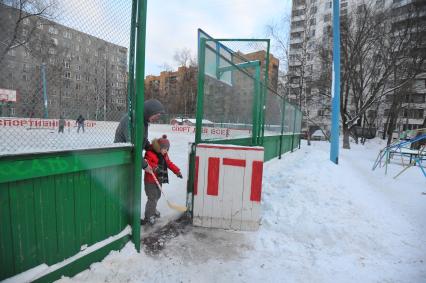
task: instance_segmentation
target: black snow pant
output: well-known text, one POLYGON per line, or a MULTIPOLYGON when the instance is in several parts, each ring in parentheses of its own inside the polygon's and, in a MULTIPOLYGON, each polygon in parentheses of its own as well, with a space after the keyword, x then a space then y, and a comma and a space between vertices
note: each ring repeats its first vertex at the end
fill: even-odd
POLYGON ((160 190, 155 183, 150 183, 144 182, 145 188, 145 192, 148 200, 147 201, 145 209, 145 220, 149 220, 150 216, 155 216, 156 211, 157 203, 161 196, 161 192, 160 190))
POLYGON ((85 133, 84 124, 80 124, 79 122, 77 132, 78 134, 81 127, 84 134, 84 131, 85 133))

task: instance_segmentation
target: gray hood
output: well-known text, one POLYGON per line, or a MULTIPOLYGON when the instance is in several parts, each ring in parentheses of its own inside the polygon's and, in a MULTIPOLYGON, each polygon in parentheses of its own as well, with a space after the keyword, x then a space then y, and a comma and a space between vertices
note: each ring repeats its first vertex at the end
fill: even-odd
POLYGON ((149 117, 151 117, 153 115, 160 113, 165 113, 165 109, 161 102, 156 99, 149 99, 144 102, 144 120, 146 123, 149 122, 149 117))

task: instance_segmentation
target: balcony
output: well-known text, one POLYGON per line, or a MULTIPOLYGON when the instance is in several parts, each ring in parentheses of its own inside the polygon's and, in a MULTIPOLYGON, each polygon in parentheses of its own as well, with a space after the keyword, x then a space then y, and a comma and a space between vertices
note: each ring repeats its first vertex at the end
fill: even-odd
POLYGON ((298 27, 296 26, 292 26, 291 28, 291 32, 302 32, 304 31, 304 27, 302 26, 298 27))
POLYGON ((303 42, 303 38, 302 37, 294 38, 294 37, 290 39, 290 44, 301 43, 303 42))
POLYGON ((305 20, 305 15, 297 15, 299 16, 294 16, 292 17, 292 21, 298 21, 305 20))

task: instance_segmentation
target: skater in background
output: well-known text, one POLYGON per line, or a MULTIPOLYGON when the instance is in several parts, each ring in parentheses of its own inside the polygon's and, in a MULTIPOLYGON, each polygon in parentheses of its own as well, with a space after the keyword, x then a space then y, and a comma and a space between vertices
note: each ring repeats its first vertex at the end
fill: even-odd
MULTIPOLYGON (((155 176, 160 184, 169 183, 168 174, 168 168, 179 178, 183 178, 179 168, 169 159, 168 152, 170 147, 170 143, 165 134, 161 138, 152 140, 151 144, 145 154, 144 158, 153 170, 155 176)), ((145 192, 147 197, 147 201, 145 209, 145 219, 141 220, 141 224, 150 223, 148 224, 154 225, 156 218, 160 218, 160 212, 156 209, 158 200, 161 196, 161 192, 156 183, 154 178, 151 173, 145 171, 144 181, 145 192)))
POLYGON ((84 121, 85 121, 84 117, 80 114, 77 119, 76 121, 78 128, 77 127, 77 132, 78 134, 81 127, 84 134, 85 129, 84 131, 84 121))
MULTIPOLYGON (((142 148, 146 150, 151 146, 148 140, 148 131, 149 123, 155 122, 160 118, 161 114, 165 114, 165 109, 162 103, 156 99, 149 99, 144 102, 144 130, 143 143, 142 148)), ((128 113, 122 117, 119 124, 116 129, 114 143, 126 143, 131 142, 129 135, 129 118, 128 113)), ((146 172, 151 173, 153 169, 148 165, 144 159, 142 161, 142 167, 146 172)))
POLYGON ((62 115, 61 114, 59 121, 59 126, 58 133, 64 133, 65 120, 64 119, 62 115))

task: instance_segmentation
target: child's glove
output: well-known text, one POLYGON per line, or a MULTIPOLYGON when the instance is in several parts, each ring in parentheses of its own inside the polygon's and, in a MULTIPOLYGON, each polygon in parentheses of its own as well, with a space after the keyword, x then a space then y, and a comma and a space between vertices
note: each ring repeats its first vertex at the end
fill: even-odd
POLYGON ((183 177, 181 173, 180 172, 176 174, 177 177, 182 179, 183 177))

